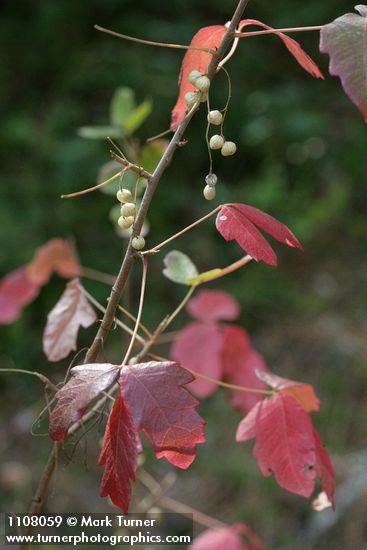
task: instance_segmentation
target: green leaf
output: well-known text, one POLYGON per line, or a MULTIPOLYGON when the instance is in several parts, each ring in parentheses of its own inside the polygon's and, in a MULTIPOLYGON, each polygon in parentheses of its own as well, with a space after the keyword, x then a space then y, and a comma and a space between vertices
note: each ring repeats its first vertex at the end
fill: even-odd
POLYGON ((124 129, 127 134, 132 134, 138 128, 142 125, 145 120, 150 114, 152 110, 152 104, 151 100, 146 100, 137 106, 128 116, 125 120, 123 124, 124 129))
POLYGON ((110 106, 110 117, 111 125, 120 128, 125 128, 125 124, 127 120, 135 108, 135 102, 134 95, 133 91, 129 88, 125 87, 119 87, 115 92, 112 98, 110 106))
POLYGON ((146 145, 142 149, 140 159, 140 163, 143 168, 152 174, 155 169, 164 152, 168 145, 168 141, 164 140, 158 140, 146 145))
POLYGON ((118 128, 110 126, 85 126, 79 128, 77 132, 79 136, 84 138, 91 139, 105 139, 108 137, 114 138, 116 139, 121 137, 122 133, 118 128))
POLYGON ((163 273, 166 277, 172 281, 177 283, 191 285, 187 282, 189 278, 190 279, 194 278, 198 275, 198 271, 196 267, 189 257, 185 254, 177 250, 172 250, 165 256, 164 260, 165 268, 163 269, 163 273))

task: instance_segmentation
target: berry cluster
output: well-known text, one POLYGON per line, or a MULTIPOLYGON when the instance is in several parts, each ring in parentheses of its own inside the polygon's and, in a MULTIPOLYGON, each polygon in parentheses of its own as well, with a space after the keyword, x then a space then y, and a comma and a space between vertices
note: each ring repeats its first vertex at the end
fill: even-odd
MULTIPOLYGON (((208 142, 208 146, 210 150, 220 150, 223 156, 231 156, 236 153, 237 147, 233 141, 226 141, 223 135, 223 124, 228 104, 222 111, 216 110, 209 110, 209 101, 208 104, 208 113, 207 118, 209 130, 209 125, 220 126, 221 133, 213 135, 208 142)), ((202 74, 197 70, 192 70, 189 75, 189 82, 195 86, 196 91, 186 93, 185 98, 188 108, 191 108, 198 101, 203 102, 208 100, 208 95, 211 82, 207 76, 202 74)), ((203 191, 204 197, 208 200, 213 200, 216 195, 216 191, 215 186, 217 182, 217 176, 211 170, 210 166, 210 172, 205 179, 206 185, 203 191)), ((210 154, 210 164, 212 163, 210 154)))
MULTIPOLYGON (((132 202, 133 198, 130 190, 124 188, 117 191, 117 199, 121 204, 121 214, 117 222, 119 227, 123 229, 128 229, 133 226, 135 220, 136 212, 136 206, 134 202, 132 202)), ((140 250, 144 248, 145 244, 145 240, 143 236, 139 235, 140 236, 135 236, 132 240, 132 247, 136 250, 140 250)))

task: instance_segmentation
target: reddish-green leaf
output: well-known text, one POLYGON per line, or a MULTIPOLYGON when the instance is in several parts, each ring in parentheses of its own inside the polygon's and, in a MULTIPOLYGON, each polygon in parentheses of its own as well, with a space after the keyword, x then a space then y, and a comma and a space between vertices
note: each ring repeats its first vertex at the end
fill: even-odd
MULTIPOLYGON (((274 32, 274 34, 280 38, 289 51, 294 57, 300 65, 300 66, 314 77, 317 78, 324 78, 320 70, 314 61, 310 57, 302 48, 298 42, 285 34, 281 32, 274 32)), ((274 30, 273 28, 257 20, 251 19, 247 19, 240 22, 240 28, 252 25, 259 26, 262 28, 269 30, 274 30)))
POLYGON ((335 472, 332 463, 328 454, 316 430, 314 428, 314 435, 316 455, 316 471, 322 482, 322 487, 333 507, 335 510, 335 472))
POLYGON ((55 442, 65 438, 70 424, 80 419, 90 402, 110 386, 117 377, 119 370, 113 365, 108 363, 106 364, 89 364, 77 366, 71 369, 71 379, 55 394, 56 404, 51 413, 50 418, 49 435, 55 442))
POLYGON ((226 292, 215 290, 202 290, 197 295, 197 296, 189 301, 186 308, 190 315, 200 321, 209 322, 224 320, 235 320, 239 315, 240 311, 238 303, 226 292))
POLYGON ((349 13, 338 18, 331 23, 326 25, 321 29, 320 40, 320 51, 328 54, 330 58, 329 71, 331 75, 339 77, 346 93, 355 104, 361 112, 367 123, 367 5, 358 5, 354 7, 360 15, 349 13))
POLYGON ((21 314, 22 308, 35 299, 39 292, 39 286, 30 280, 24 267, 17 270, 10 273, 3 278, 0 283, 0 324, 10 324, 17 320, 21 314))
POLYGON ((109 418, 105 433, 103 447, 97 464, 106 466, 104 472, 101 483, 100 492, 101 497, 109 496, 115 506, 120 508, 127 514, 131 496, 131 483, 135 478, 137 466, 137 458, 140 450, 140 446, 136 436, 136 430, 129 411, 121 397, 119 397, 115 403, 109 418))
POLYGON ((63 277, 68 278, 78 277, 80 274, 80 268, 78 260, 72 247, 69 242, 58 238, 49 241, 37 250, 33 259, 27 266, 27 273, 29 278, 35 283, 41 286, 47 283, 49 279, 54 272, 63 277))
POLYGON ((299 402, 299 403, 306 412, 318 411, 320 406, 320 401, 316 394, 312 385, 306 384, 280 377, 269 372, 264 372, 262 369, 256 372, 257 377, 272 388, 277 390, 283 394, 290 395, 299 402))
POLYGON ((79 279, 74 279, 68 283, 64 292, 57 303, 48 315, 47 322, 43 336, 43 349, 49 361, 58 361, 66 357, 72 350, 76 350, 77 346, 77 337, 80 326, 87 328, 96 321, 96 314, 83 293, 79 279))
MULTIPOLYGON (((171 129, 176 129, 179 124, 183 119, 187 108, 185 98, 186 93, 195 90, 194 86, 188 80, 191 70, 197 70, 205 74, 212 58, 212 54, 207 52, 194 49, 189 49, 185 55, 183 60, 179 77, 179 94, 177 102, 172 111, 171 120, 171 129)), ((201 28, 193 37, 190 45, 194 48, 210 49, 215 51, 219 46, 226 31, 226 27, 222 25, 217 25, 201 28)))
MULTIPOLYGON (((252 348, 247 332, 239 326, 232 325, 225 328, 223 335, 224 339, 223 344, 223 363, 224 379, 232 384, 247 387, 253 389, 265 389, 265 383, 260 380, 256 373, 257 370, 262 372, 267 370, 263 357, 252 348)), ((260 400, 262 400, 264 396, 260 394, 242 391, 231 390, 230 394, 232 405, 242 411, 247 412, 260 400)))
POLYGON ((181 386, 191 383, 194 378, 189 372, 173 362, 148 362, 122 368, 120 382, 121 395, 128 405, 136 428, 144 431, 151 443, 158 458, 164 457, 173 464, 181 468, 187 468, 193 462, 196 453, 195 448, 197 444, 205 441, 203 430, 204 422, 195 410, 200 403, 181 386))
MULTIPOLYGON (((179 334, 172 346, 170 353, 171 357, 185 368, 190 370, 215 379, 221 379, 222 375, 222 364, 223 334, 220 328, 214 324, 206 324, 198 322, 194 322, 187 325, 179 334)), ((199 397, 204 398, 210 396, 217 389, 217 385, 213 382, 197 377, 190 385, 190 389, 199 397)))
POLYGON ((302 249, 302 247, 292 232, 283 224, 271 216, 259 210, 248 205, 235 203, 224 206, 217 215, 216 226, 221 235, 228 241, 235 240, 239 245, 244 250, 257 261, 263 261, 268 264, 273 266, 277 266, 277 258, 275 252, 255 226, 256 225, 279 241, 292 247, 302 249))

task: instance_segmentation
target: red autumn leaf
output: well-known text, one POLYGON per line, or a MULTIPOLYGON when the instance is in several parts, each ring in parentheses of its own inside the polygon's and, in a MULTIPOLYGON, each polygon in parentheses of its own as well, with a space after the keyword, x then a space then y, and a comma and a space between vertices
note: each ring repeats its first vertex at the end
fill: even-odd
POLYGON ((121 397, 118 397, 111 412, 106 429, 104 438, 103 447, 97 464, 106 466, 104 472, 101 483, 100 494, 101 497, 109 496, 115 506, 119 507, 127 514, 131 497, 131 483, 135 478, 139 448, 136 436, 136 430, 129 411, 121 397))
MULTIPOLYGON (((274 32, 282 40, 284 44, 300 65, 305 70, 309 73, 314 77, 323 79, 324 78, 320 70, 314 61, 310 57, 302 48, 299 43, 285 34, 281 32, 274 32)), ((251 19, 247 19, 241 21, 239 26, 241 29, 247 26, 254 25, 269 30, 274 30, 273 28, 257 20, 251 19)))
POLYGON ((33 259, 27 266, 27 274, 31 280, 40 286, 46 284, 54 272, 63 277, 68 278, 76 277, 80 275, 80 268, 78 260, 75 255, 74 251, 69 242, 56 238, 49 241, 37 250, 33 259))
POLYGON ((329 69, 330 74, 339 77, 345 92, 358 108, 367 123, 367 57, 366 53, 367 45, 367 5, 358 5, 354 7, 360 14, 350 13, 346 14, 338 18, 332 22, 322 27, 320 34, 320 52, 328 54, 330 58, 329 69))
POLYGON ((43 349, 49 361, 58 361, 66 357, 72 350, 76 350, 77 346, 77 336, 80 326, 87 328, 96 321, 96 314, 83 293, 79 279, 74 279, 68 283, 64 292, 57 303, 48 315, 47 322, 43 336, 43 349))
POLYGON ((171 362, 149 362, 125 367, 121 370, 120 385, 121 395, 128 405, 134 424, 138 430, 143 430, 151 443, 157 458, 163 457, 176 466, 186 469, 193 462, 196 453, 195 448, 197 444, 205 441, 203 430, 204 422, 195 410, 200 403, 188 392, 182 386, 188 384, 193 380, 193 376, 187 371, 175 363, 171 362))
POLYGON ((314 428, 314 435, 316 454, 316 471, 318 476, 321 480, 323 489, 332 505, 333 509, 335 509, 335 472, 332 463, 328 454, 316 430, 314 428))
POLYGON ((277 390, 283 394, 289 395, 296 399, 306 412, 318 411, 320 406, 320 401, 316 394, 312 385, 301 383, 274 375, 270 372, 259 371, 255 373, 259 379, 272 388, 277 390))
MULTIPOLYGON (((268 371, 263 358, 252 347, 247 332, 239 326, 232 325, 224 328, 223 361, 224 379, 232 384, 247 387, 254 389, 265 389, 265 385, 256 374, 256 370, 263 371, 268 371)), ((244 412, 248 412, 258 401, 262 400, 264 396, 259 394, 241 391, 231 390, 230 395, 231 402, 233 406, 244 412)))
MULTIPOLYGON (((209 377, 216 379, 221 379, 222 375, 222 361, 223 335, 220 327, 214 324, 206 324, 198 322, 194 322, 187 325, 179 334, 171 348, 170 354, 172 358, 185 368, 209 377)), ((210 381, 200 378, 196 378, 190 385, 190 389, 199 397, 204 398, 210 396, 217 389, 217 385, 210 381)))
POLYGON ((0 283, 0 324, 10 324, 17 320, 21 314, 22 308, 32 301, 39 294, 39 286, 29 279, 24 268, 21 268, 10 273, 3 278, 0 283))
POLYGON ((255 226, 259 227, 279 241, 292 247, 302 249, 302 247, 292 232, 283 224, 271 216, 255 208, 245 204, 234 203, 224 206, 219 212, 216 219, 216 226, 221 235, 228 241, 235 240, 244 251, 257 261, 263 261, 268 264, 273 266, 277 266, 277 258, 275 252, 255 226))
MULTIPOLYGON (((185 55, 183 60, 179 77, 179 95, 176 104, 172 110, 171 121, 171 129, 174 130, 184 118, 187 107, 185 100, 185 95, 187 92, 194 91, 195 87, 188 80, 191 70, 197 70, 204 74, 206 72, 213 55, 207 52, 193 49, 189 49, 185 55)), ((222 25, 217 25, 201 28, 194 36, 190 44, 194 48, 199 48, 216 50, 219 46, 226 31, 226 27, 222 25)))
POLYGON ((119 371, 114 365, 108 363, 106 364, 89 364, 77 366, 71 369, 71 379, 55 394, 56 404, 50 415, 49 435, 55 442, 65 438, 70 424, 80 419, 90 402, 111 385, 117 376, 119 371))
POLYGON ((254 455, 257 459, 262 475, 267 476, 273 473, 279 485, 289 491, 308 498, 314 489, 316 472, 316 462, 315 443, 312 423, 309 416, 293 397, 277 393, 276 395, 257 404, 255 413, 250 411, 253 426, 249 423, 245 426, 240 422, 236 437, 237 441, 247 440, 251 434, 256 433, 256 444, 254 450, 254 455))
POLYGON ((203 290, 197 294, 197 296, 189 301, 186 308, 189 314, 193 317, 201 321, 205 321, 210 322, 222 320, 233 320, 237 318, 240 312, 238 303, 226 292, 215 290, 203 290))

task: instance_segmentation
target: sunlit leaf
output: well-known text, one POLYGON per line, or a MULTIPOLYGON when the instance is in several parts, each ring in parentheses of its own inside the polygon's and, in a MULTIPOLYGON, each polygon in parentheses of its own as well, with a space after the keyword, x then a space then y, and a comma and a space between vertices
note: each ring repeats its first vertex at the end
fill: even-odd
POLYGON ((163 270, 163 274, 169 279, 174 282, 184 284, 191 284, 186 281, 197 276, 198 272, 197 268, 189 257, 185 254, 177 250, 171 250, 164 258, 164 263, 165 267, 163 270))
POLYGON ((125 87, 119 87, 115 92, 112 98, 110 106, 110 119, 111 125, 115 127, 120 129, 125 128, 125 124, 132 112, 135 108, 135 102, 134 95, 133 91, 129 88, 125 87))

